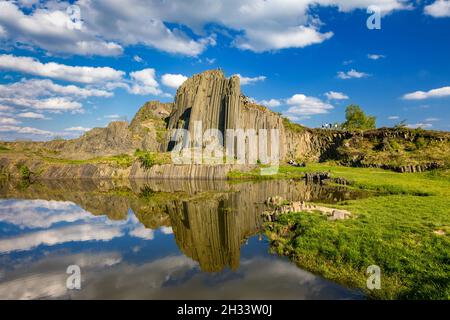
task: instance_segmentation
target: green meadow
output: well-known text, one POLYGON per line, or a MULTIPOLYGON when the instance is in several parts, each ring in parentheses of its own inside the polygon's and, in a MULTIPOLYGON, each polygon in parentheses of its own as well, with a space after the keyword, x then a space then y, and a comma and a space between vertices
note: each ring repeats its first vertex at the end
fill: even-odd
POLYGON ((333 177, 342 177, 350 181, 350 187, 370 191, 373 195, 366 198, 339 203, 332 206, 352 211, 353 218, 346 220, 330 221, 319 213, 305 213, 299 212, 282 215, 276 222, 266 224, 266 233, 271 242, 273 251, 279 254, 288 256, 301 267, 314 273, 347 286, 360 289, 366 293, 369 298, 384 299, 450 299, 450 170, 439 170, 420 173, 403 174, 379 169, 353 168, 321 164, 311 164, 306 168, 282 167, 277 177, 301 177, 305 172, 330 171, 333 177), (371 265, 378 265, 381 270, 381 289, 367 290, 367 267, 371 265))

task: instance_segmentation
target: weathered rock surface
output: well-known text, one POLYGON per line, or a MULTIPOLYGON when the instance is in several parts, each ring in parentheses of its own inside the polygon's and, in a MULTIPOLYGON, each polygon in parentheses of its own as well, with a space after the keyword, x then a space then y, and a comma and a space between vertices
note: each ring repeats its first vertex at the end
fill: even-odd
POLYGON ((166 129, 165 118, 169 115, 172 110, 172 103, 162 103, 155 101, 150 101, 140 108, 130 125, 124 121, 117 121, 111 122, 106 128, 95 128, 87 132, 77 139, 67 140, 62 139, 45 142, 11 142, 5 144, 14 149, 25 149, 39 152, 42 150, 50 150, 56 158, 79 160, 91 159, 96 157, 111 156, 123 154, 132 154, 137 149, 152 151, 163 151, 162 147, 165 141, 166 129))
POLYGON ((130 177, 134 179, 138 178, 153 179, 197 179, 220 180, 228 179, 227 178, 229 172, 237 170, 243 172, 251 171, 253 169, 257 166, 237 165, 176 165, 172 164, 156 165, 153 166, 149 169, 142 168, 139 162, 135 162, 131 168, 130 177))
MULTIPOLYGON (((192 137, 195 131, 195 122, 201 122, 203 131, 210 129, 217 129, 221 131, 224 137, 224 146, 226 143, 226 130, 231 129, 241 129, 243 130, 254 129, 258 135, 260 129, 276 129, 280 130, 280 154, 283 159, 285 154, 284 145, 284 130, 282 118, 278 115, 266 108, 253 103, 240 93, 240 79, 236 76, 227 79, 221 70, 210 70, 192 77, 184 82, 177 92, 174 104, 174 111, 170 116, 168 123, 168 130, 179 129, 185 129, 189 131, 192 137)), ((271 143, 269 134, 267 148, 270 156, 270 148, 271 143)), ((167 149, 171 150, 171 144, 169 144, 167 149)))
POLYGON ((276 221, 280 215, 295 212, 319 212, 323 215, 327 216, 328 220, 334 221, 335 220, 343 220, 348 219, 353 215, 349 211, 341 209, 336 209, 317 205, 303 201, 297 201, 289 202, 285 204, 286 201, 279 197, 272 197, 267 199, 266 203, 273 208, 272 210, 263 212, 263 216, 266 221, 276 221))
POLYGON ((25 166, 31 171, 31 178, 40 180, 59 179, 94 179, 117 178, 117 179, 128 178, 130 174, 130 168, 124 168, 120 166, 116 166, 109 164, 104 164, 100 163, 92 164, 88 163, 84 164, 49 163, 41 160, 37 160, 26 158, 13 158, 2 157, 0 160, 0 174, 3 174, 8 177, 16 179, 21 179, 20 167, 25 166))
POLYGON ((305 179, 307 182, 308 183, 323 183, 324 180, 327 180, 331 178, 331 174, 328 172, 314 172, 312 173, 305 173, 305 179))

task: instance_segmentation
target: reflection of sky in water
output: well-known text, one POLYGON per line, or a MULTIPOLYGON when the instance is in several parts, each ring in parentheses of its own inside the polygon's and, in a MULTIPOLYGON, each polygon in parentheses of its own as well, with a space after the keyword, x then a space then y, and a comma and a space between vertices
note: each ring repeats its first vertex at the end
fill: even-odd
POLYGON ((125 220, 111 221, 105 216, 95 216, 71 202, 36 200, 0 200, 0 298, 43 298, 47 297, 64 298, 258 298, 346 298, 355 296, 346 290, 303 271, 285 259, 269 255, 267 242, 254 235, 241 246, 239 268, 233 272, 227 267, 221 272, 210 273, 202 272, 197 262, 186 256, 177 246, 172 228, 166 226, 153 230, 144 227, 130 209, 125 220), (73 264, 81 266, 82 278, 82 291, 67 291, 65 285, 68 276, 65 272, 68 266, 73 264))

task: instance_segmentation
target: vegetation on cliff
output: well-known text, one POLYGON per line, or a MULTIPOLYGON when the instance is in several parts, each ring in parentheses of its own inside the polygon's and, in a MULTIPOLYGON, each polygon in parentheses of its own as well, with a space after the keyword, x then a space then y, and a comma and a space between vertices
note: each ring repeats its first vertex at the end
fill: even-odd
POLYGON ((336 149, 335 159, 345 166, 381 167, 398 171, 423 171, 439 167, 448 167, 450 164, 450 134, 443 132, 435 132, 418 129, 396 128, 383 128, 376 130, 366 131, 360 134, 351 135, 341 141, 343 142, 336 149))

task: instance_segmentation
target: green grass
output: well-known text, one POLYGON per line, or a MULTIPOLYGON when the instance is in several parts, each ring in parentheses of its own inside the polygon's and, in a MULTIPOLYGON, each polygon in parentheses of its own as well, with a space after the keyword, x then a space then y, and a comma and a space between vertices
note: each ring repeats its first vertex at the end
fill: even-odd
POLYGON ((282 120, 283 120, 283 124, 286 129, 296 133, 301 133, 305 131, 306 130, 305 127, 302 126, 298 124, 292 122, 288 119, 283 117, 282 120))
POLYGON ((3 145, 0 145, 0 153, 3 152, 7 152, 11 150, 11 149, 3 145))
POLYGON ((155 165, 159 165, 163 164, 170 163, 170 154, 168 153, 164 153, 152 152, 142 151, 138 149, 135 153, 135 156, 139 162, 140 162, 142 167, 148 170, 155 165))
POLYGON ((352 188, 380 191, 381 195, 357 200, 347 201, 336 206, 350 211, 358 217, 348 220, 331 222, 319 214, 301 213, 292 213, 283 216, 271 226, 273 230, 267 229, 267 236, 274 242, 273 250, 291 257, 301 267, 330 279, 349 286, 362 289, 372 298, 392 299, 450 299, 450 171, 446 170, 409 174, 401 174, 378 169, 362 169, 315 164, 305 168, 283 168, 279 171, 292 175, 294 170, 299 176, 306 171, 330 171, 334 177, 341 176, 353 182, 352 188), (370 291, 366 289, 366 268, 372 264, 380 266, 382 273, 382 289, 370 291), (437 230, 445 231, 445 235, 436 235, 437 230))
POLYGON ((48 157, 43 157, 44 160, 50 163, 68 164, 72 165, 93 164, 105 163, 109 164, 113 164, 121 167, 126 168, 131 166, 134 160, 132 156, 125 154, 120 154, 122 155, 99 157, 90 159, 82 160, 65 159, 48 157))

